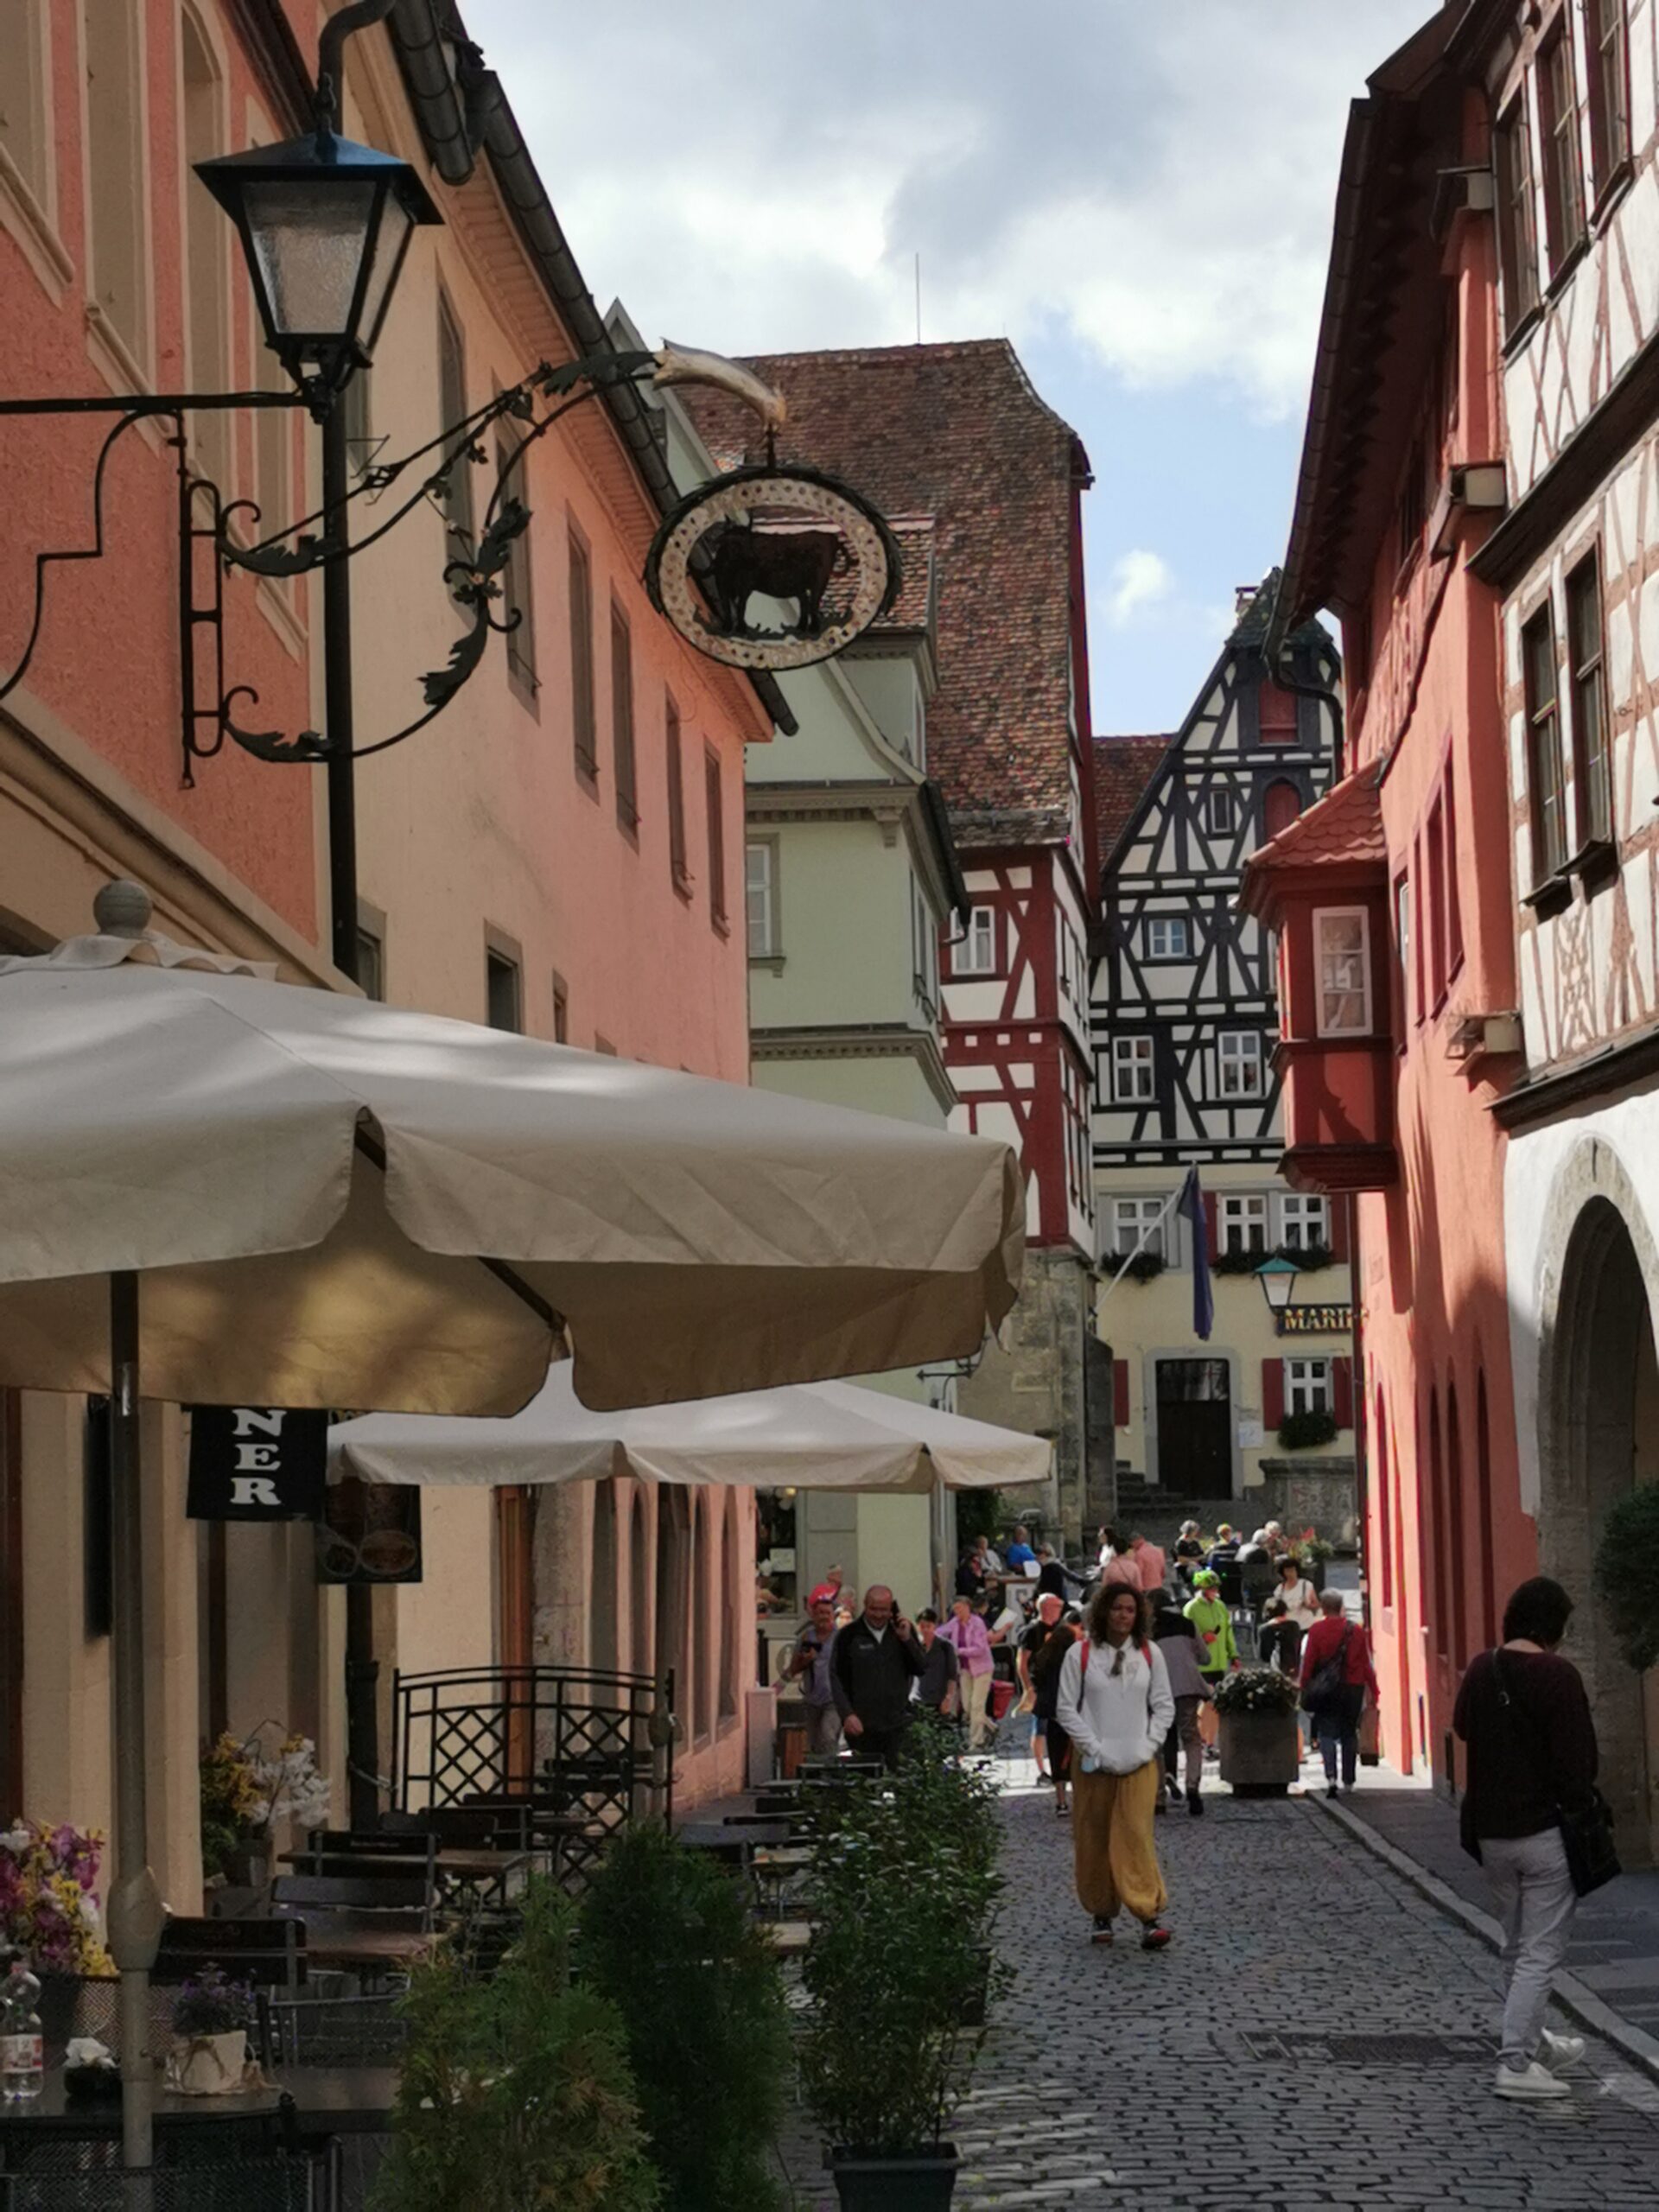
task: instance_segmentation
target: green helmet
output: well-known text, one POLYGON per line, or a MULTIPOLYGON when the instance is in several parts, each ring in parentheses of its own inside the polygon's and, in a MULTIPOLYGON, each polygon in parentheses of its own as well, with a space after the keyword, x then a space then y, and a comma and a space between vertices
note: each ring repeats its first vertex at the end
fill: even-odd
POLYGON ((1198 1570, 1192 1578, 1193 1587, 1200 1589, 1218 1588, 1220 1580, 1218 1573, 1212 1570, 1206 1568, 1198 1570))

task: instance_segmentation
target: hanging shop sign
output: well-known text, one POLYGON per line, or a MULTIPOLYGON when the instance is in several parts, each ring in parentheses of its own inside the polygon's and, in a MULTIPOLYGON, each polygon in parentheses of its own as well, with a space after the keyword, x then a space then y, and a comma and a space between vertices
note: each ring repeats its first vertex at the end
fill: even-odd
POLYGON ((1351 1304, 1309 1304, 1287 1306, 1279 1315, 1279 1328, 1281 1335, 1294 1336, 1352 1333, 1353 1309, 1351 1304))
POLYGON ((737 468, 684 498, 662 521, 647 556, 645 581, 653 605, 698 652, 731 666, 763 671, 789 670, 835 657, 893 607, 902 584, 902 561, 895 536, 880 513, 852 487, 820 470, 766 464, 737 468))
POLYGON ((192 1408, 187 1501, 188 1517, 217 1521, 316 1521, 321 1517, 326 1485, 328 1412, 321 1410, 199 1405, 192 1408))
POLYGON ((327 1486, 321 1526, 317 1531, 319 1581, 326 1584, 372 1585, 420 1582, 423 1577, 419 1487, 370 1482, 347 1476, 327 1486))

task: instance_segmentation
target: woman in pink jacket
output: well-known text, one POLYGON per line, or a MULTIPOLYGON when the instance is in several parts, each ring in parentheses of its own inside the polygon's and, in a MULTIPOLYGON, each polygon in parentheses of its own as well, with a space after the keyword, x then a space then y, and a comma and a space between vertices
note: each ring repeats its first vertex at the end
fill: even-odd
POLYGON ((953 1603, 952 1616, 939 1630, 940 1639, 954 1646, 958 1656, 962 1709, 969 1727, 969 1750, 978 1750, 995 1732, 988 1717, 988 1700, 995 1662, 987 1624, 974 1610, 970 1599, 959 1595, 953 1603))

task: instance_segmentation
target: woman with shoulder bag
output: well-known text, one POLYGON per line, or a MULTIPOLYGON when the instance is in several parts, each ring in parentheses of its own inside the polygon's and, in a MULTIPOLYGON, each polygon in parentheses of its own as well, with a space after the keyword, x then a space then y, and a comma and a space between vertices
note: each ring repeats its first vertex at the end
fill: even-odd
POLYGON ((1154 1841, 1155 1812, 1162 1789, 1162 1747, 1176 1712, 1164 1655, 1146 1637, 1146 1604, 1141 1593, 1123 1585, 1104 1585, 1090 1605, 1084 1636, 1066 1652, 1061 1669, 1057 1715, 1072 1747, 1073 1839, 1076 1887, 1080 1904, 1092 1916, 1094 1942, 1110 1944, 1115 1918, 1125 1906, 1141 1924, 1142 1948, 1160 1951, 1172 1939, 1160 1917, 1167 1899, 1154 1841))
POLYGON ((1459 1687, 1452 1725, 1467 1746, 1466 1785, 1461 1812, 1463 1847, 1484 1866, 1506 1933, 1503 1956, 1509 1969, 1496 2091, 1508 2099, 1540 2101, 1568 2098, 1571 2089, 1558 2075, 1583 2056, 1583 2038, 1554 2033, 1543 2026, 1554 1976, 1564 1960, 1577 1899, 1620 1871, 1611 1847, 1611 1817, 1595 1786, 1599 1745, 1583 1682, 1572 1663, 1558 1655, 1573 1604, 1559 1582, 1540 1576, 1520 1585, 1505 1607, 1502 1647, 1473 1658, 1459 1687))

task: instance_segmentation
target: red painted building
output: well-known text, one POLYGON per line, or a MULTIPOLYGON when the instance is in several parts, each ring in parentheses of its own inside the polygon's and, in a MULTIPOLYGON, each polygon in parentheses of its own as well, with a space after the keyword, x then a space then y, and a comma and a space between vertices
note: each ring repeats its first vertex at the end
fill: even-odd
MULTIPOLYGON (((1078 437, 1037 395, 1011 346, 1001 340, 766 356, 751 364, 788 397, 786 454, 847 476, 893 518, 931 517, 938 588, 938 689, 927 710, 925 765, 943 791, 973 909, 963 933, 942 949, 945 1060, 960 1098, 954 1125, 1016 1141, 1027 1171, 1031 1256, 1009 1353, 993 1348, 959 1393, 963 1411, 1055 1437, 1059 1495, 1050 1502, 1072 1538, 1109 1497, 1109 1369, 1096 1390, 1091 1497, 1090 1362, 1103 1357, 1089 1323, 1096 1247, 1090 1138, 1088 921, 1097 874, 1081 518, 1090 467, 1078 437)), ((743 450, 749 426, 698 403, 716 452, 743 450)))
POLYGON ((1357 1195, 1355 1265, 1365 1428, 1364 1559, 1387 1756, 1451 1783, 1460 1770, 1449 1722, 1456 1681, 1471 1653, 1492 1639, 1503 1594, 1535 1564, 1536 1536, 1518 1484, 1503 1230, 1504 1133, 1494 1111, 1520 1073, 1505 725, 1498 677, 1498 596, 1476 571, 1503 499, 1503 429, 1487 113, 1468 44, 1491 9, 1450 7, 1382 65, 1350 114, 1306 439, 1274 637, 1324 608, 1340 617, 1348 711, 1339 778, 1329 795, 1263 849, 1246 871, 1245 903, 1279 933, 1287 1176, 1298 1188, 1357 1195))

